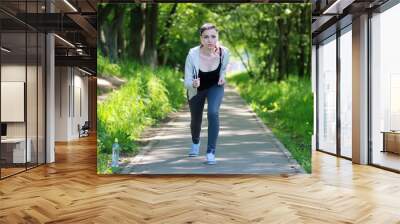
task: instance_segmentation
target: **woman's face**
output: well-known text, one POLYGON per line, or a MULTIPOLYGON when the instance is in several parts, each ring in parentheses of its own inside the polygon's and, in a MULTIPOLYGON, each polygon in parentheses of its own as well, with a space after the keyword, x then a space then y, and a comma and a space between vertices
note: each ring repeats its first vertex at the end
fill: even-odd
POLYGON ((215 48, 218 40, 218 34, 216 30, 214 29, 210 29, 203 31, 203 32, 200 38, 201 40, 201 44, 205 47, 209 48, 211 50, 215 48))

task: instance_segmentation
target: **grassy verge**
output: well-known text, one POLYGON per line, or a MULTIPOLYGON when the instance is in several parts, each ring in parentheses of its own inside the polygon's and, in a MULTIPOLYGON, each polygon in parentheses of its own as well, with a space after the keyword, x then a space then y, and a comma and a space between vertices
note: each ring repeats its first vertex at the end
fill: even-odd
POLYGON ((280 140, 304 169, 309 173, 311 172, 311 139, 313 127, 313 99, 311 91, 311 83, 309 79, 304 79, 292 77, 287 80, 279 82, 268 82, 260 80, 252 80, 245 72, 228 78, 229 83, 233 83, 238 88, 241 95, 248 103, 255 112, 272 131, 276 137, 280 140))
POLYGON ((103 102, 98 102, 97 108, 98 122, 98 140, 97 144, 98 152, 98 173, 112 173, 113 171, 108 165, 111 159, 111 149, 113 141, 117 138, 121 148, 121 154, 128 154, 132 156, 138 153, 137 141, 145 128, 155 124, 160 120, 166 117, 171 111, 176 111, 182 106, 185 101, 185 93, 182 81, 182 72, 167 68, 162 68, 152 69, 148 67, 130 62, 122 62, 119 64, 110 64, 107 60, 98 55, 98 69, 101 76, 111 76, 122 77, 128 81, 117 90, 110 93, 103 102))
POLYGON ((119 173, 124 168, 118 167, 111 167, 111 163, 112 157, 111 159, 111 154, 101 153, 98 149, 97 154, 97 170, 98 174, 108 174, 119 173))

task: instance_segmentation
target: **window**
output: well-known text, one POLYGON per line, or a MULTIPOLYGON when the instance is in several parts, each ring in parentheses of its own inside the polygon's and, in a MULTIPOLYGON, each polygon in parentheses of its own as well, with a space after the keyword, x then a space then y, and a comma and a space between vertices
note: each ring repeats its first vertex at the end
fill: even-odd
POLYGON ((332 153, 336 153, 336 35, 334 35, 318 46, 318 82, 318 149, 321 150, 332 153))
POLYGON ((340 142, 341 144, 340 149, 341 155, 348 158, 352 158, 352 38, 351 25, 341 31, 342 33, 340 37, 340 123, 340 142))
POLYGON ((400 32, 397 28, 400 20, 400 6, 399 4, 379 14, 375 14, 371 19, 371 32, 372 36, 371 51, 372 68, 371 75, 371 112, 372 162, 373 164, 397 170, 400 170, 400 90, 400 64, 398 60, 398 56, 400 51, 400 32))

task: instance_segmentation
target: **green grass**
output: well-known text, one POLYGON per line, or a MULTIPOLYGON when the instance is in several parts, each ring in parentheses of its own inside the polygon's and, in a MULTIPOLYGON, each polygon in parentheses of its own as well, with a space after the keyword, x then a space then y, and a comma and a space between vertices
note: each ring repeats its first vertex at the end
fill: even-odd
MULTIPOLYGON (((101 153, 99 149, 98 147, 97 152, 97 173, 100 174, 112 174, 115 170, 115 168, 110 166, 112 158, 111 155, 112 154, 101 153)), ((117 167, 118 170, 121 170, 121 168, 117 167)))
POLYGON ((111 154, 100 153, 98 150, 97 157, 97 173, 100 174, 110 174, 117 173, 121 172, 123 168, 121 167, 112 167, 110 166, 112 158, 111 154))
POLYGON ((116 137, 120 145, 122 154, 128 154, 132 156, 138 153, 138 148, 136 143, 145 128, 155 124, 159 121, 167 116, 170 112, 179 110, 185 101, 185 93, 182 81, 181 82, 182 73, 170 68, 162 68, 152 69, 146 66, 128 62, 122 62, 119 64, 111 64, 105 59, 98 55, 99 70, 100 76, 115 76, 124 78, 128 81, 117 90, 110 93, 104 102, 99 102, 97 106, 98 124, 98 159, 98 173, 107 173, 112 172, 107 164, 110 159, 111 149, 112 144, 116 137))
MULTIPOLYGON (((137 141, 145 128, 155 124, 173 111, 177 111, 185 101, 185 93, 182 81, 182 72, 169 68, 158 68, 154 70, 148 67, 127 61, 116 64, 111 64, 104 58, 98 55, 98 69, 100 76, 116 76, 129 80, 119 90, 111 93, 106 100, 98 104, 98 173, 113 173, 118 171, 109 167, 111 159, 111 145, 117 137, 121 147, 121 153, 135 155, 138 151, 137 141)), ((310 80, 293 78, 280 82, 266 82, 259 80, 251 80, 247 74, 239 74, 228 78, 230 82, 237 86, 242 96, 265 123, 292 154, 295 158, 307 172, 311 172, 311 149, 310 145, 313 125, 313 101, 310 80)))
POLYGON ((311 172, 311 139, 313 127, 313 98, 311 90, 311 81, 308 79, 302 79, 295 77, 291 77, 287 80, 279 82, 269 82, 261 80, 251 80, 245 72, 228 78, 229 83, 233 83, 238 88, 241 95, 248 103, 255 112, 272 131, 276 137, 280 140, 304 169, 309 173, 311 172))

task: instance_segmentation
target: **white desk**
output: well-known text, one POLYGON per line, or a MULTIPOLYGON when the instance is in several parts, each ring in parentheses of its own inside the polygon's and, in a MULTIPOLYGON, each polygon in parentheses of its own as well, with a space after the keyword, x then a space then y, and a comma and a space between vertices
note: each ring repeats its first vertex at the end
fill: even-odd
POLYGON ((2 137, 1 142, 1 144, 13 144, 15 145, 13 149, 13 163, 25 163, 25 157, 27 160, 26 162, 31 162, 31 145, 32 143, 30 138, 27 138, 27 151, 26 149, 27 156, 25 153, 25 138, 7 138, 3 139, 2 137))

